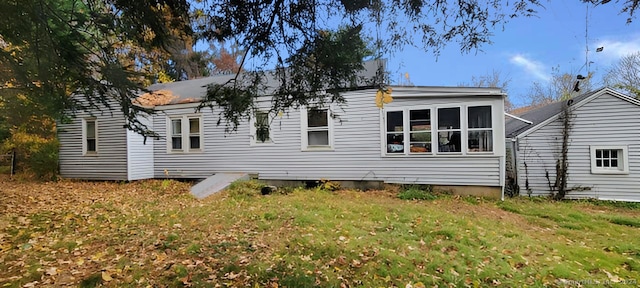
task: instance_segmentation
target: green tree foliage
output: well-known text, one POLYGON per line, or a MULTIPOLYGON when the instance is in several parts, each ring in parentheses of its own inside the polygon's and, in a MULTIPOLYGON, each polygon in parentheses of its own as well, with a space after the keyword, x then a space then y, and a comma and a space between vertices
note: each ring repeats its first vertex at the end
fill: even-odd
MULTIPOLYGON (((438 1, 388 0, 299 0, 228 1, 210 0, 6 0, 0 2, 0 83, 3 91, 16 90, 57 117, 64 111, 93 108, 99 103, 116 102, 128 119, 127 127, 141 133, 146 131, 134 117, 144 110, 130 102, 141 89, 150 83, 148 75, 163 71, 177 80, 208 75, 201 65, 192 63, 207 63, 205 55, 190 50, 197 39, 230 43, 236 41, 246 53, 240 61, 240 70, 244 69, 246 59, 251 58, 256 70, 247 82, 238 77, 226 85, 228 89, 209 89, 216 93, 231 93, 226 96, 208 95, 206 105, 227 105, 216 100, 247 91, 253 95, 264 83, 264 70, 276 68, 281 76, 274 109, 286 108, 314 101, 342 101, 338 93, 304 93, 319 87, 327 88, 319 91, 333 91, 338 82, 345 90, 362 65, 361 50, 351 51, 363 39, 375 39, 375 57, 395 51, 407 45, 413 45, 436 54, 448 43, 456 42, 464 53, 479 48, 488 43, 493 30, 502 28, 512 17, 531 16, 543 5, 537 0, 438 1), (68 97, 72 93, 84 94, 88 104, 81 105, 68 97), (303 83, 284 82, 287 77, 295 77, 312 72, 303 83), (327 76, 319 76, 319 70, 331 68, 327 76), (170 67, 157 67, 158 62, 168 62, 170 67), (332 45, 329 55, 322 50, 332 45), (354 39, 354 45, 340 39, 354 39), (324 60, 320 55, 331 56, 324 60)), ((640 0, 615 1, 632 20, 640 0)), ((580 0, 597 5, 604 4, 609 0, 580 0)), ((235 111, 230 121, 248 113, 244 111, 235 111)), ((234 106, 241 110, 252 106, 244 104, 234 106)))

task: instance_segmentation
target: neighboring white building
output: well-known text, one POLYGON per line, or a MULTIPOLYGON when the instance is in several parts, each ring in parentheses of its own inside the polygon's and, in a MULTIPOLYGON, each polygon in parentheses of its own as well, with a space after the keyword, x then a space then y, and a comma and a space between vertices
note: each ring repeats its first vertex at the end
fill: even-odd
MULTIPOLYGON (((240 124, 235 132, 226 134, 224 125, 218 125, 220 108, 209 109, 194 113, 197 103, 170 104, 156 107, 150 123, 159 138, 146 140, 124 129, 122 113, 79 113, 71 123, 59 125, 60 151, 60 169, 62 176, 67 178, 129 180, 145 178, 205 178, 220 172, 247 172, 266 180, 309 180, 328 179, 332 180, 427 184, 447 186, 469 186, 492 187, 493 194, 499 196, 504 183, 504 94, 497 88, 445 87, 392 87, 393 101, 381 109, 376 106, 376 89, 365 89, 342 92, 347 104, 318 107, 302 107, 274 115, 267 113, 270 102, 264 101, 264 110, 256 110, 253 119, 240 124), (271 123, 268 132, 257 135, 255 121, 268 118, 271 123)), ((223 82, 228 76, 213 77, 151 86, 151 90, 167 90, 183 99, 201 99, 206 91, 206 84, 223 82)))
POLYGON ((595 198, 603 200, 640 201, 640 101, 608 88, 602 88, 595 91, 580 95, 570 100, 553 103, 525 113, 519 117, 534 123, 530 124, 516 119, 509 119, 506 124, 507 154, 511 155, 508 174, 513 176, 519 187, 520 195, 546 196, 550 194, 549 184, 553 184, 556 174, 556 162, 560 155, 563 125, 561 117, 563 107, 568 104, 571 117, 568 148, 568 175, 567 188, 571 190, 566 198, 595 198))

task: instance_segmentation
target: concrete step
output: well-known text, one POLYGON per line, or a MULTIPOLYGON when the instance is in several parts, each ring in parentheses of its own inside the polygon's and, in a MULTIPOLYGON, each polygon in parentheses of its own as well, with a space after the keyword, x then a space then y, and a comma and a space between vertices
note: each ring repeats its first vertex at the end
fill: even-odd
POLYGON ((191 194, 198 199, 203 199, 226 188, 233 182, 237 180, 250 180, 248 173, 237 173, 218 173, 205 179, 191 187, 191 194))

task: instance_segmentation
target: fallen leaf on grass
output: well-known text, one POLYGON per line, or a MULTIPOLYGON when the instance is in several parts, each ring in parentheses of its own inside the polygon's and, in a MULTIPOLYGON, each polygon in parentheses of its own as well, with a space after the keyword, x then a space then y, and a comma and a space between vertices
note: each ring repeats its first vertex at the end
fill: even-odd
POLYGON ((102 280, 106 281, 107 282, 112 281, 113 279, 112 277, 108 272, 104 271, 101 274, 102 280))

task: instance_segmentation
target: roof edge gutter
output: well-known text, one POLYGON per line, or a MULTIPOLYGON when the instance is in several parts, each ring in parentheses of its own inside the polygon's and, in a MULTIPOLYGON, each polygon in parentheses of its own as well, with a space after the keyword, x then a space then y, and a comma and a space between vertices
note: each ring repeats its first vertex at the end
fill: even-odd
POLYGON ((519 117, 508 113, 506 112, 504 112, 505 115, 511 118, 518 120, 527 124, 532 125, 533 123, 533 122, 519 117))

